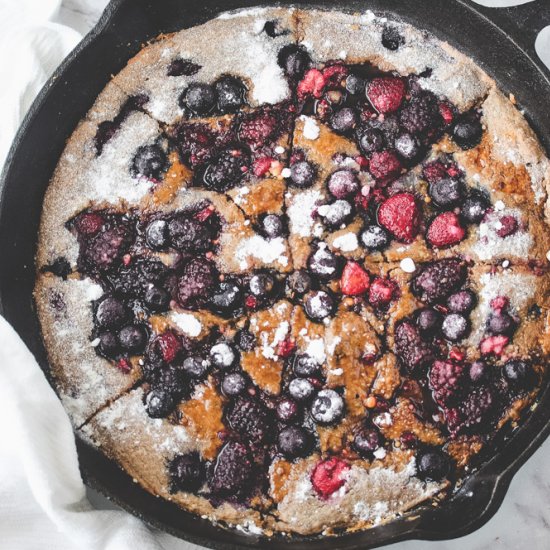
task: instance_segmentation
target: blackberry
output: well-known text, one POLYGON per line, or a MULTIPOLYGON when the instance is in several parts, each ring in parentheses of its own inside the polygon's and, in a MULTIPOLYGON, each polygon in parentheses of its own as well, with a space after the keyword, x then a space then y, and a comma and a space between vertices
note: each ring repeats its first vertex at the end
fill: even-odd
POLYGON ((456 398, 463 385, 465 371, 463 365, 450 361, 446 361, 436 360, 431 367, 429 374, 429 385, 432 390, 435 401, 442 406, 446 405, 451 398, 456 398))
POLYGON ((135 236, 132 228, 127 224, 120 224, 101 232, 90 242, 82 246, 80 250, 79 264, 84 272, 93 271, 107 271, 119 264, 123 257, 133 243, 135 236))
POLYGON ((241 443, 233 441, 229 441, 222 448, 209 475, 207 475, 207 480, 209 487, 213 493, 225 496, 247 493, 254 481, 255 475, 253 461, 248 447, 241 443))
POLYGON ((421 135, 425 134, 441 125, 441 116, 439 111, 437 98, 432 94, 428 92, 421 92, 411 98, 410 102, 403 107, 399 115, 399 120, 402 127, 409 133, 413 135, 421 135))
POLYGON ((432 363, 434 359, 434 351, 431 346, 422 339, 418 328, 409 321, 406 320, 399 323, 395 329, 394 344, 394 351, 401 362, 410 373, 418 372, 432 363))
POLYGON ((235 186, 242 178, 247 171, 250 162, 250 158, 247 152, 243 149, 232 149, 230 148, 223 151, 208 165, 203 175, 203 182, 207 189, 219 192, 223 192, 235 186))
POLYGON ((265 408, 257 401, 244 398, 238 398, 235 402, 230 405, 226 415, 227 422, 231 429, 238 433, 242 437, 253 443, 260 443, 266 440, 270 434, 271 422, 268 414, 265 408))
POLYGON ((177 295, 178 302, 183 308, 192 309, 196 309, 203 305, 216 282, 217 277, 217 273, 213 264, 206 259, 194 258, 186 265, 178 282, 177 295))
POLYGON ((163 288, 170 271, 161 261, 147 258, 138 258, 127 266, 122 266, 114 273, 108 277, 116 293, 126 297, 143 297, 146 291, 151 285, 163 288))
POLYGON ((425 303, 432 304, 445 298, 458 288, 465 282, 467 274, 466 266, 457 258, 449 258, 435 261, 425 265, 417 276, 413 278, 411 287, 413 294, 425 303))

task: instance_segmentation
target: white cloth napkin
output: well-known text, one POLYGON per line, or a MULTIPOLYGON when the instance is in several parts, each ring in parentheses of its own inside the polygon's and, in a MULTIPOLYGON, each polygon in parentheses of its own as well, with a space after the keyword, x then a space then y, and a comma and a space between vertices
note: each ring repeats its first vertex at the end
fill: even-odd
MULTIPOLYGON (((79 472, 73 434, 68 418, 31 354, 11 327, 0 316, 0 496, 0 550, 42 549, 69 550, 132 550, 185 549, 198 548, 193 545, 182 543, 167 535, 152 532, 137 519, 120 510, 96 510, 89 502, 79 472)), ((0 0, 0 133, 0 167, 3 162, 18 126, 34 98, 50 74, 83 36, 77 31, 87 29, 86 21, 75 11, 65 26, 53 21, 58 15, 61 0, 0 0)), ((92 12, 105 5, 108 0, 64 0, 79 10, 92 12)), ((546 28, 537 41, 537 50, 550 59, 550 28, 546 28)), ((493 6, 524 3, 528 0, 478 0, 481 4, 493 6)), ((421 546, 428 546, 424 543, 409 543, 406 547, 421 546)))

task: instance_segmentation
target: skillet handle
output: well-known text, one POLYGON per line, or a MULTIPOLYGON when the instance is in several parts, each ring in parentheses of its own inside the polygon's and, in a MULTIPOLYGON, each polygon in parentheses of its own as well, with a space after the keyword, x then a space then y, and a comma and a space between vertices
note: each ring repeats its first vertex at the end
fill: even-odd
POLYGON ((548 70, 541 61, 535 49, 535 44, 538 34, 542 29, 550 24, 550 0, 536 0, 517 6, 507 8, 485 7, 470 0, 467 0, 468 5, 477 11, 502 30, 515 41, 520 48, 548 74, 548 70))

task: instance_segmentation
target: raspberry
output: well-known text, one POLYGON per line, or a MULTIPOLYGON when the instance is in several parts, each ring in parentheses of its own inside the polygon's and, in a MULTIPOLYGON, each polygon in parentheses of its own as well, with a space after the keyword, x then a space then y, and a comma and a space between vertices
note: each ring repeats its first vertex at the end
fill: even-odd
POLYGON ((444 178, 448 175, 445 165, 440 161, 436 160, 426 164, 423 168, 423 176, 428 183, 435 183, 440 180, 444 178))
POLYGON ((485 338, 481 341, 480 346, 480 350, 483 355, 487 355, 492 354, 497 355, 501 355, 504 349, 509 341, 509 337, 504 335, 496 335, 485 338))
POLYGON ((370 159, 369 168, 370 173, 378 180, 383 180, 384 182, 388 182, 398 177, 401 172, 402 166, 396 154, 392 151, 385 150, 387 151, 375 152, 373 153, 370 159))
POLYGON ((427 239, 431 245, 440 248, 450 246, 456 244, 464 239, 466 232, 464 228, 460 225, 460 221, 457 215, 453 212, 448 211, 438 215, 432 222, 427 233, 427 239))
POLYGON ((336 64, 325 67, 322 71, 322 75, 324 79, 326 86, 333 87, 339 87, 342 83, 343 79, 347 76, 348 70, 346 66, 340 63, 334 63, 336 64))
POLYGON ((368 273, 357 263, 349 260, 344 268, 340 283, 342 293, 347 295, 354 296, 360 295, 364 293, 369 289, 370 283, 370 278, 368 273))
POLYGON ((367 97, 379 113, 388 113, 396 111, 400 106, 403 100, 405 93, 405 85, 402 79, 393 77, 374 78, 367 87, 367 97))
POLYGON ((126 374, 130 372, 133 369, 129 360, 125 358, 121 358, 116 364, 117 368, 121 371, 126 374))
POLYGON ((397 325, 394 338, 394 352, 406 368, 411 372, 418 371, 428 366, 434 360, 434 352, 430 345, 421 338, 419 330, 414 324, 409 321, 403 321, 397 325))
POLYGON ((378 308, 387 306, 396 296, 398 289, 397 283, 391 279, 376 277, 372 283, 369 290, 368 299, 369 303, 374 307, 378 308))
POLYGON ((497 296, 490 301, 490 307, 497 313, 503 310, 507 309, 507 308, 509 304, 509 299, 505 296, 497 296))
POLYGON ((436 360, 431 369, 429 375, 429 384, 433 392, 434 400, 441 406, 445 406, 452 398, 456 398, 458 392, 461 388, 465 372, 463 365, 450 361, 446 361, 436 360))
POLYGON ((467 274, 466 266, 457 258, 449 258, 435 261, 425 265, 418 275, 414 277, 411 288, 414 295, 424 302, 430 304, 441 300, 445 298, 462 285, 466 278, 467 274))
POLYGON ((517 219, 513 216, 503 216, 499 219, 500 225, 496 232, 499 237, 504 238, 513 234, 517 231, 518 227, 518 223, 517 219))
POLYGON ((155 338, 152 343, 153 347, 160 351, 164 361, 168 363, 175 359, 182 349, 182 343, 178 336, 172 331, 167 331, 155 338))
POLYGON ((277 353, 278 357, 285 358, 289 357, 296 348, 296 344, 291 338, 287 338, 278 344, 277 353))
POLYGON ((238 134, 240 139, 248 144, 253 148, 257 148, 269 141, 275 139, 278 133, 278 121, 275 115, 266 110, 260 110, 245 117, 241 123, 238 134))
POLYGON ((254 161, 253 166, 253 172, 256 177, 261 177, 265 175, 270 170, 273 159, 269 157, 260 157, 254 161))
POLYGON ((89 213, 84 213, 78 216, 75 221, 75 227, 78 233, 82 235, 89 236, 93 235, 99 232, 103 225, 104 221, 103 217, 98 213, 88 212, 89 213))
POLYGON ((439 111, 445 125, 448 126, 453 122, 455 116, 455 112, 453 106, 446 102, 439 102, 439 111))
POLYGON ((306 72, 303 78, 299 83, 297 89, 298 97, 301 99, 311 95, 316 98, 321 98, 326 82, 326 80, 322 73, 317 69, 311 69, 306 72))
POLYGON ((378 222, 394 236, 398 240, 404 242, 411 242, 418 233, 420 224, 420 211, 415 198, 411 193, 399 193, 394 195, 381 204, 378 211, 378 222))
POLYGON ((315 466, 311 475, 311 480, 314 490, 321 498, 326 499, 345 484, 346 480, 346 474, 350 468, 348 463, 336 457, 331 458, 320 462, 315 466))

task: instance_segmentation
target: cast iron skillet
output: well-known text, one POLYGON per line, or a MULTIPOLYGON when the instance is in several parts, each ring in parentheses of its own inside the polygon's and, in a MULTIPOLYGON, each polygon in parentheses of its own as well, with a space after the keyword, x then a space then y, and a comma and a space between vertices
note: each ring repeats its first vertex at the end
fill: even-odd
MULTIPOLYGON (((0 312, 15 328, 37 358, 47 376, 49 370, 32 301, 36 239, 44 192, 66 140, 107 82, 111 74, 118 72, 146 41, 163 32, 170 32, 202 23, 225 10, 254 6, 259 0, 112 0, 98 24, 61 65, 38 96, 18 132, 3 172, 0 193, 0 312)), ((477 471, 452 498, 437 508, 421 508, 392 523, 361 533, 343 535, 336 539, 302 538, 265 540, 215 526, 147 493, 102 454, 78 441, 77 445, 82 473, 86 482, 132 513, 154 526, 181 538, 212 548, 229 549, 252 547, 300 549, 341 548, 369 548, 405 539, 441 539, 457 537, 473 531, 486 522, 500 506, 513 475, 550 433, 550 387, 545 387, 541 395, 539 405, 519 430, 500 443, 498 452, 477 471)), ((464 0, 342 0, 336 4, 339 9, 354 11, 371 9, 377 13, 399 18, 431 31, 477 61, 499 84, 504 92, 513 92, 546 148, 550 151, 550 74, 533 51, 536 33, 550 22, 550 5, 544 0, 509 9, 482 8, 464 0)), ((303 1, 302 6, 337 7, 332 0, 303 1)), ((277 4, 290 5, 292 1, 282 0, 277 4)))

